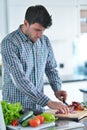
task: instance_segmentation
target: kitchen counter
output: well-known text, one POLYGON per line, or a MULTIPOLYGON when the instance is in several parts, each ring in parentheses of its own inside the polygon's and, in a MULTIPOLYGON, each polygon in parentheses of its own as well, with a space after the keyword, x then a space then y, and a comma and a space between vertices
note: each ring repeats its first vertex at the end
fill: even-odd
POLYGON ((81 88, 80 91, 82 92, 83 96, 83 101, 86 102, 87 102, 87 87, 83 88, 81 88))
POLYGON ((84 130, 87 130, 87 117, 84 117, 84 118, 79 121, 79 122, 84 124, 84 130))
POLYGON ((56 122, 56 126, 54 126, 50 128, 45 128, 42 130, 87 130, 87 117, 86 117, 82 119, 78 122, 66 120, 59 120, 59 118, 56 122))
MULTIPOLYGON (((27 127, 22 127, 21 125, 17 126, 13 127, 15 126, 9 125, 8 125, 6 130, 87 130, 87 129, 83 129, 86 128, 87 128, 86 125, 85 127, 83 122, 78 122, 67 120, 60 119, 56 120, 55 124, 54 122, 46 123, 42 124, 37 127, 33 128, 35 127, 29 127, 31 126, 27 127)), ((86 121, 87 123, 87 120, 86 121)))
MULTIPOLYGON (((62 81, 62 83, 74 82, 83 81, 87 81, 87 75, 81 75, 77 74, 79 75, 66 75, 60 76, 60 77, 62 81)), ((49 84, 49 82, 47 78, 45 78, 44 83, 45 84, 49 84)))
MULTIPOLYGON (((53 129, 43 129, 46 130, 87 130, 87 122, 86 111, 83 112, 79 113, 81 112, 77 112, 77 116, 76 113, 74 116, 72 115, 73 116, 69 115, 64 116, 64 114, 60 116, 60 115, 59 113, 59 117, 57 115, 55 116, 59 118, 58 119, 57 119, 55 123, 56 125, 51 128, 53 129)), ((53 113, 55 112, 49 109, 46 109, 46 111, 53 113)))
MULTIPOLYGON (((74 127, 75 125, 72 121, 66 120, 58 120, 57 123, 58 125, 63 127, 65 124, 65 128, 67 128, 67 130, 69 129, 68 125, 71 124, 72 124, 72 127, 74 127)), ((83 130, 87 130, 87 117, 85 117, 78 122, 76 123, 80 123, 84 125, 83 127, 79 127, 78 130, 81 130, 79 129, 83 130)), ((76 127, 80 126, 76 124, 76 126, 76 127)), ((76 129, 76 128, 72 128, 74 129, 76 129)), ((56 130, 58 129, 53 129, 56 130)), ((62 130, 64 130, 63 128, 62 130)), ((72 130, 71 128, 70 130, 72 130)), ((61 127, 60 126, 60 128, 61 128, 61 127)))
MULTIPOLYGON (((81 129, 83 130, 87 130, 87 117, 85 117, 83 118, 77 122, 75 123, 80 123, 84 125, 85 126, 81 129)), ((71 125, 72 121, 68 120, 57 120, 56 123, 61 125, 65 125, 65 126, 69 124, 70 123, 71 125)), ((54 130, 56 130, 55 128, 54 130)), ((72 130, 71 128, 70 130, 72 130)), ((80 130, 79 128, 78 130, 80 130)), ((62 128, 62 130, 63 130, 63 129, 62 128)))
POLYGON ((84 127, 85 129, 84 123, 80 122, 71 121, 67 120, 59 120, 56 122, 57 128, 56 126, 54 130, 85 130, 84 127))
POLYGON ((87 123, 87 119, 84 124, 84 121, 80 122, 71 121, 67 120, 58 120, 54 123, 43 124, 39 126, 34 128, 30 127, 26 127, 26 128, 19 126, 14 126, 16 127, 9 125, 11 126, 8 126, 6 130, 14 130, 12 129, 17 130, 87 130, 87 127, 85 123, 87 123))
POLYGON ((63 75, 65 76, 61 76, 62 81, 63 83, 70 82, 74 82, 83 81, 87 81, 87 75, 63 75))

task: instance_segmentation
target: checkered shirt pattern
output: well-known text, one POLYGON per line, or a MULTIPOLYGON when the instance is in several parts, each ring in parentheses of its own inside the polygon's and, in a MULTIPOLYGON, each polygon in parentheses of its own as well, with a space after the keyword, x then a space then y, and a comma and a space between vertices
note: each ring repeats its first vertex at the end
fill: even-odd
POLYGON ((41 39, 38 39, 38 41, 34 43, 32 43, 28 37, 22 33, 22 32, 19 25, 19 28, 13 32, 9 34, 2 40, 1 45, 1 50, 3 66, 3 84, 2 88, 3 100, 13 103, 16 102, 21 102, 21 103, 25 109, 42 109, 47 103, 50 99, 45 95, 43 90, 44 84, 44 72, 47 76, 51 87, 52 87, 53 91, 60 90, 61 88, 61 81, 58 73, 56 68, 57 66, 53 52, 50 42, 47 36, 43 35, 41 39))

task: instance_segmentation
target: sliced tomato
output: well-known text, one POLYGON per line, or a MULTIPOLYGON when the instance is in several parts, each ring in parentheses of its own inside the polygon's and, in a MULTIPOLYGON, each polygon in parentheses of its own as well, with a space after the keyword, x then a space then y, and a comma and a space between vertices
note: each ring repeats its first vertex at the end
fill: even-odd
POLYGON ((36 127, 40 125, 40 120, 39 119, 35 117, 35 118, 30 119, 29 121, 29 125, 33 127, 36 127))
POLYGON ((75 109, 73 110, 84 110, 84 106, 78 102, 73 101, 71 105, 68 106, 69 108, 72 107, 75 109))
POLYGON ((44 116, 40 115, 37 115, 36 118, 38 118, 40 120, 40 124, 43 124, 45 119, 44 120, 44 116))
POLYGON ((79 104, 76 109, 79 110, 84 110, 84 106, 80 104, 79 104))
POLYGON ((12 121, 11 125, 14 126, 18 126, 19 122, 18 123, 18 119, 16 119, 12 121))

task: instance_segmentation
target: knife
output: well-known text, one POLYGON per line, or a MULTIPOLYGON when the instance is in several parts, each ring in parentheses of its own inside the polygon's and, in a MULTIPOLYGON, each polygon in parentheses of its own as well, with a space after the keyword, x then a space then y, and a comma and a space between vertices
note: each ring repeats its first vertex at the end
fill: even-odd
POLYGON ((67 102, 63 99, 63 103, 68 106, 69 106, 67 102))

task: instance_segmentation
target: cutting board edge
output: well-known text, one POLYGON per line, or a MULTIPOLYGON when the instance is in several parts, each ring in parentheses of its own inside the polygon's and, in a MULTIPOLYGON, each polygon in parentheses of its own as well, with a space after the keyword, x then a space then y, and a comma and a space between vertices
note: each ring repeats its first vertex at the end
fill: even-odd
POLYGON ((65 119, 74 121, 78 121, 85 117, 87 117, 87 110, 82 111, 78 110, 80 111, 77 111, 79 113, 80 112, 80 114, 78 116, 78 113, 76 117, 76 115, 72 116, 71 117, 71 113, 67 118, 67 116, 63 114, 64 115, 60 114, 55 114, 55 110, 50 110, 49 112, 53 113, 55 116, 56 117, 59 119, 65 119))

